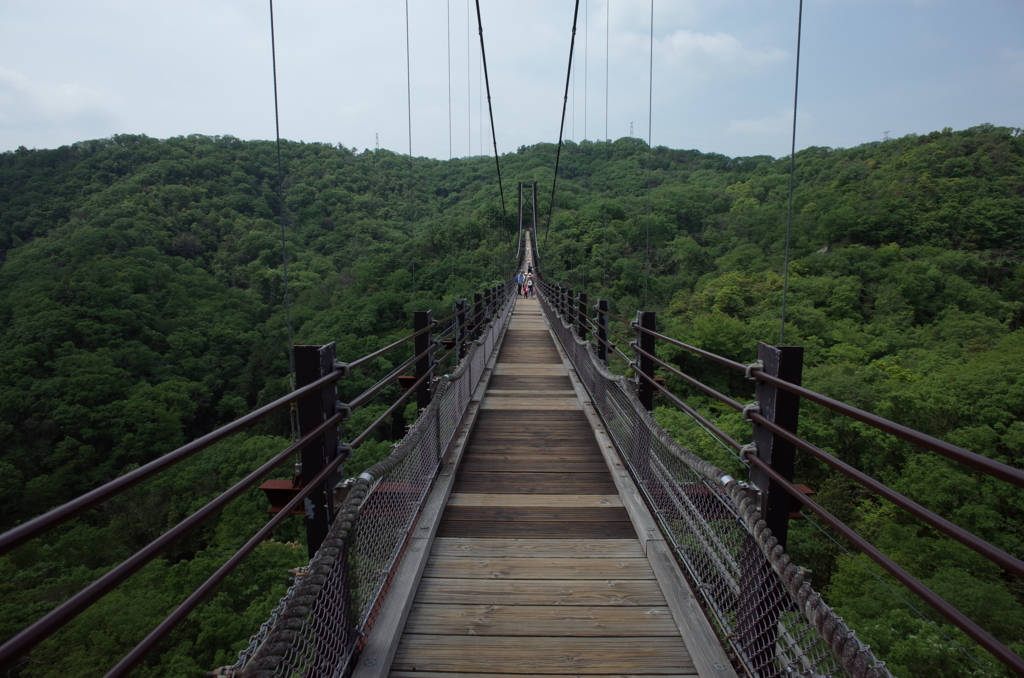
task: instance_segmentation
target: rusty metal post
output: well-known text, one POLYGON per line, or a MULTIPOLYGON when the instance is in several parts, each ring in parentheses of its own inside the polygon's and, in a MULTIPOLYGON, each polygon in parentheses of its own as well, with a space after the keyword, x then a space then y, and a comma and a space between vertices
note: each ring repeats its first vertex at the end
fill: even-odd
MULTIPOLYGON (((416 396, 417 408, 421 410, 427 407, 431 401, 431 381, 428 377, 417 388, 416 396)), ((414 355, 420 355, 434 344, 430 330, 417 336, 414 341, 414 355)), ((415 311, 414 316, 414 331, 420 331, 433 324, 432 311, 415 311)), ((432 354, 428 354, 417 360, 414 373, 417 381, 427 374, 431 367, 434 359, 432 354)))
MULTIPOLYGON (((751 482, 761 491, 761 517, 781 545, 786 546, 787 541, 791 498, 788 492, 753 466, 750 473, 751 482)), ((794 434, 797 430, 800 397, 766 382, 758 380, 755 392, 755 400, 761 415, 794 434)), ((795 447, 792 443, 755 424, 753 428, 753 441, 756 447, 756 456, 789 481, 793 480, 795 447)), ((804 347, 800 346, 778 347, 759 342, 758 358, 763 364, 764 373, 798 385, 801 385, 804 347)))
MULTIPOLYGON (((341 471, 336 471, 319 487, 314 490, 305 501, 305 522, 308 554, 311 559, 324 540, 334 516, 332 489, 341 479, 341 471)), ((335 352, 336 347, 333 342, 325 346, 307 345, 296 345, 294 349, 297 387, 301 387, 311 383, 334 370, 335 352)), ((298 399, 298 412, 299 434, 304 435, 319 426, 337 412, 337 385, 333 383, 298 399)), ((301 483, 304 488, 323 470, 326 464, 338 457, 338 428, 334 428, 309 444, 301 451, 301 483)))
POLYGON ((565 292, 563 299, 563 319, 571 325, 574 323, 574 312, 575 310, 573 302, 573 291, 571 288, 567 288, 563 291, 565 292))
POLYGON ((588 332, 586 321, 588 317, 588 294, 580 292, 577 296, 577 310, 576 314, 577 324, 577 334, 581 340, 586 340, 588 332))
MULTIPOLYGON (((637 376, 638 396, 642 405, 650 412, 653 408, 654 387, 650 380, 637 376)), ((637 352, 635 362, 633 366, 637 371, 653 380, 655 368, 653 360, 637 352)), ((638 328, 636 332, 636 345, 641 349, 651 355, 655 355, 655 339, 652 335, 642 331, 638 328)), ((654 312, 638 311, 636 323, 641 328, 656 331, 656 318, 654 312)))
POLYGON ((608 361, 608 336, 607 327, 609 322, 608 313, 608 300, 599 298, 595 318, 597 327, 598 345, 598 357, 607 367, 608 361))

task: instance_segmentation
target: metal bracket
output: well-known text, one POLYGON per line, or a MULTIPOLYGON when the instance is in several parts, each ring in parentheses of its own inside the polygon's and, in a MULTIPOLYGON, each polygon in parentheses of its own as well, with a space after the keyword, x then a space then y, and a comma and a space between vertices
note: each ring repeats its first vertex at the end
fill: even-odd
POLYGON ((756 377, 752 374, 754 370, 764 370, 764 365, 763 361, 759 359, 754 363, 745 366, 745 378, 753 381, 757 381, 756 377))
POLYGON ((754 423, 753 422, 749 415, 752 413, 761 413, 761 409, 758 403, 756 401, 743 407, 742 411, 742 415, 743 421, 750 423, 754 423))
POLYGON ((757 448, 756 443, 752 442, 742 446, 739 451, 739 455, 744 462, 749 464, 746 459, 746 455, 752 454, 756 456, 757 452, 757 448))
POLYGON ((341 370, 342 374, 340 378, 347 378, 349 375, 349 364, 338 360, 333 360, 332 366, 335 371, 341 370))
MULTIPOLYGON (((352 411, 349 405, 340 401, 341 400, 335 400, 335 413, 343 413, 342 421, 348 421, 351 417, 352 411)), ((343 443, 339 443, 339 447, 340 445, 343 443)))

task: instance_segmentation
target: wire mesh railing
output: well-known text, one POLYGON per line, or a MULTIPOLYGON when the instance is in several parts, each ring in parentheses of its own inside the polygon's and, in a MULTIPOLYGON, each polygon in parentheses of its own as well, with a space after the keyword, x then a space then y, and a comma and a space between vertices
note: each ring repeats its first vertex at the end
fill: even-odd
POLYGON ((578 313, 569 314, 567 305, 554 299, 555 289, 541 283, 541 306, 627 467, 675 553, 686 576, 725 648, 730 649, 738 670, 757 677, 812 676, 889 677, 889 672, 811 587, 806 570, 794 564, 767 528, 747 487, 677 444, 640 402, 635 382, 610 372, 597 357, 595 344, 579 337, 578 313))
POLYGON ((409 537, 476 388, 509 317, 514 299, 505 293, 505 299, 456 371, 442 377, 431 401, 406 436, 389 457, 366 470, 356 480, 321 549, 317 553, 304 576, 297 581, 240 656, 233 669, 238 675, 255 678, 306 676, 332 678, 345 675, 382 606, 409 537))

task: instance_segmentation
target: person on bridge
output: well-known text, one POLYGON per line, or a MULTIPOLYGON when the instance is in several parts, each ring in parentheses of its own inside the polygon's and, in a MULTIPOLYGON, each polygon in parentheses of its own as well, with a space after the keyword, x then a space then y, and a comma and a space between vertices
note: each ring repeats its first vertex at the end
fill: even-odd
POLYGON ((525 296, 524 279, 524 275, 521 271, 516 274, 515 280, 517 285, 517 290, 520 295, 525 296))
POLYGON ((535 297, 534 296, 534 279, 532 273, 527 274, 527 284, 528 292, 527 296, 531 298, 535 297))

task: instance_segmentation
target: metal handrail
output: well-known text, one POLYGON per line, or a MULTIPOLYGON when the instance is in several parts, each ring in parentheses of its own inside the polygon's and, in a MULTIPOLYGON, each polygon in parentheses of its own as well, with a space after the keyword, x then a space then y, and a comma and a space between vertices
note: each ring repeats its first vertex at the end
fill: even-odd
MULTIPOLYGON (((987 474, 1015 485, 1024 488, 1024 471, 991 459, 868 412, 765 373, 759 369, 751 369, 751 374, 754 378, 771 384, 849 417, 987 474)), ((746 372, 748 366, 716 355, 654 331, 639 326, 635 321, 629 324, 636 329, 668 343, 736 370, 746 372)))
MULTIPOLYGON (((1024 562, 942 517, 842 461, 806 440, 756 412, 750 412, 747 416, 756 423, 778 435, 852 479, 943 533, 965 545, 1016 576, 1024 578, 1024 562)), ((630 346, 639 353, 653 360, 737 410, 743 410, 742 405, 676 370, 640 348, 635 343, 630 346)), ((637 371, 638 375, 650 383, 688 413, 695 416, 688 406, 646 374, 637 371)), ((724 440, 739 450, 738 444, 731 439, 724 440)), ((702 424, 711 425, 706 419, 700 417, 702 424)))
POLYGON ((144 481, 157 473, 246 428, 272 413, 281 409, 309 393, 341 378, 345 370, 339 369, 293 392, 185 445, 56 508, 0 535, 0 555, 4 554, 144 481))

